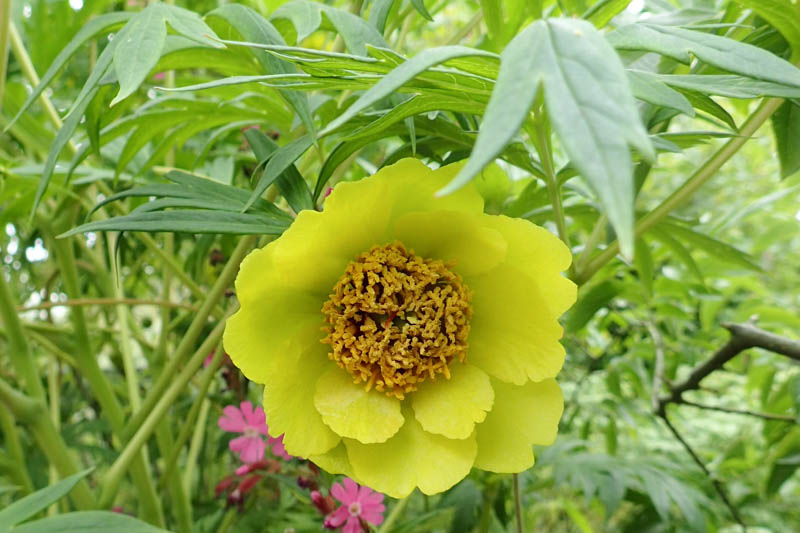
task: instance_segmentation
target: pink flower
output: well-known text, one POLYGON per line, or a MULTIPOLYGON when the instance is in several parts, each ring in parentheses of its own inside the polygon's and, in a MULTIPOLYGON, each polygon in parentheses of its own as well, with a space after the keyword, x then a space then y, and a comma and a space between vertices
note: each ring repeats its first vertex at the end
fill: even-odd
POLYGON ((276 456, 285 460, 289 460, 293 459, 293 456, 289 455, 286 450, 283 443, 283 434, 279 437, 269 437, 268 444, 271 448, 272 454, 276 456))
POLYGON ((153 77, 154 80, 161 80, 165 79, 166 75, 166 73, 164 72, 159 72, 153 75, 153 77))
POLYGON ((349 478, 345 478, 343 484, 335 483, 331 488, 330 494, 343 505, 325 518, 324 527, 328 529, 335 529, 342 526, 342 533, 363 533, 362 521, 376 526, 383 522, 383 513, 385 509, 383 503, 384 495, 376 492, 365 486, 360 486, 349 478))
POLYGON ((246 463, 252 463, 263 459, 266 446, 261 435, 269 436, 268 430, 263 409, 259 406, 254 410, 250 401, 240 403, 240 409, 233 405, 226 406, 223 411, 224 415, 218 419, 218 426, 226 432, 241 433, 243 435, 230 441, 229 448, 233 451, 239 453, 239 459, 246 463))

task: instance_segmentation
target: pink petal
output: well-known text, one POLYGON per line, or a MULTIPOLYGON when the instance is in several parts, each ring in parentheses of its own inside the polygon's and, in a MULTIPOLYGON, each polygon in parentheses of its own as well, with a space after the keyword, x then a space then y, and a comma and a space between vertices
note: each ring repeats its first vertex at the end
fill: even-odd
POLYGON ((262 426, 266 427, 266 420, 264 411, 261 406, 257 406, 254 410, 253 423, 254 426, 262 426))
POLYGON ((254 437, 250 437, 248 444, 240 454, 240 459, 246 463, 251 463, 264 459, 265 443, 261 438, 254 437))
POLYGON ((223 408, 224 416, 219 418, 218 423, 219 427, 225 431, 232 432, 243 432, 246 424, 240 410, 236 406, 230 405, 223 408))
POLYGON ((271 446, 271 450, 274 455, 288 461, 294 458, 286 451, 286 450, 283 444, 283 440, 282 437, 278 439, 270 438, 269 443, 271 446))
POLYGON ((358 501, 358 495, 359 485, 349 478, 345 478, 343 481, 344 486, 348 499, 349 499, 348 504, 353 502, 358 501))
POLYGON ((336 499, 346 506, 352 503, 349 499, 345 490, 340 483, 334 483, 330 490, 330 494, 336 499))
POLYGON ((342 533, 362 533, 362 529, 360 521, 358 517, 351 515, 348 519, 345 525, 342 530, 342 533))
POLYGON ((253 423, 253 407, 250 401, 246 401, 239 404, 246 424, 249 425, 257 425, 253 423))
POLYGON ((383 514, 385 507, 380 504, 379 509, 372 509, 366 510, 362 508, 361 518, 362 518, 367 522, 373 525, 378 525, 382 523, 384 519, 383 514))
POLYGON ((236 452, 241 452, 249 446, 249 442, 253 437, 248 437, 242 436, 234 439, 229 442, 229 450, 236 452))
POLYGON ((347 520, 349 516, 349 512, 345 506, 341 506, 330 514, 328 516, 326 520, 329 524, 335 528, 339 527, 347 520))
POLYGON ((360 500, 363 506, 368 506, 382 503, 384 499, 384 494, 372 491, 371 493, 364 497, 360 497, 360 500))

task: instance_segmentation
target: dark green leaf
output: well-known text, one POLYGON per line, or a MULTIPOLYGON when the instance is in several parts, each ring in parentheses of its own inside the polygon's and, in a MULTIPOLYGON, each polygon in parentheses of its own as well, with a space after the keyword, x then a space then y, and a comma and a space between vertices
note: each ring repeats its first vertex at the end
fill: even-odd
POLYGON ((772 124, 775 137, 781 170, 781 176, 785 178, 800 170, 800 105, 786 100, 776 111, 772 116, 772 124))
POLYGON ((665 220, 660 223, 659 226, 670 233, 674 237, 702 250, 711 256, 717 259, 741 266, 745 268, 758 271, 762 270, 750 255, 726 243, 720 241, 712 237, 691 229, 676 222, 665 220))
POLYGON ((276 179, 294 163, 311 145, 312 141, 310 135, 305 135, 286 145, 281 147, 273 153, 269 159, 261 176, 250 198, 244 207, 242 211, 244 211, 252 205, 276 179))
POLYGON ((433 18, 427 10, 424 4, 424 0, 410 0, 411 5, 415 8, 415 10, 421 14, 425 18, 430 21, 433 21, 433 18))
POLYGON ((82 511, 52 516, 16 527, 13 533, 169 533, 168 531, 158 528, 121 513, 106 511, 82 511))
POLYGON ((796 53, 800 50, 800 13, 796 3, 791 0, 734 0, 738 3, 750 9, 768 22, 780 32, 796 53))
POLYGON ((620 284, 610 280, 606 280, 592 287, 584 292, 569 312, 568 318, 565 326, 567 331, 571 332, 575 332, 583 328, 599 310, 607 306, 610 301, 621 292, 622 288, 620 284))
MULTIPOLYGON (((314 204, 310 191, 306 182, 293 163, 277 177, 276 185, 293 210, 297 213, 305 209, 314 209, 314 204)), ((249 129, 244 132, 246 138, 261 165, 267 160, 281 147, 258 129, 249 129)))

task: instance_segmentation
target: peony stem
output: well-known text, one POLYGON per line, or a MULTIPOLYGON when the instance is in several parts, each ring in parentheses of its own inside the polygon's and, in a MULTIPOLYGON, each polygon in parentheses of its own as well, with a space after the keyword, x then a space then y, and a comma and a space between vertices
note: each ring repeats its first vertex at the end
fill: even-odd
POLYGON ((519 475, 516 473, 512 475, 513 479, 513 487, 516 525, 517 533, 524 533, 524 529, 522 505, 520 488, 519 475))
POLYGON ((395 522, 399 519, 410 499, 410 494, 409 496, 398 501, 392 509, 388 516, 376 533, 386 533, 391 530, 395 522))

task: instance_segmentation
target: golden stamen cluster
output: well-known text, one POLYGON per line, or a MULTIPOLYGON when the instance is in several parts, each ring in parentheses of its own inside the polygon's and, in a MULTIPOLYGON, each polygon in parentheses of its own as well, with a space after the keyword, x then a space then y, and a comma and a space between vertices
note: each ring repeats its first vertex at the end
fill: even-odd
POLYGON ((470 293, 458 274, 451 271, 443 261, 423 258, 406 249, 400 242, 373 247, 350 262, 322 309, 325 319, 327 336, 321 341, 331 346, 330 358, 352 375, 355 383, 365 383, 368 391, 372 388, 401 399, 408 393, 417 389, 417 384, 440 373, 450 379, 449 365, 455 360, 464 362, 470 326, 470 293))

